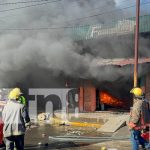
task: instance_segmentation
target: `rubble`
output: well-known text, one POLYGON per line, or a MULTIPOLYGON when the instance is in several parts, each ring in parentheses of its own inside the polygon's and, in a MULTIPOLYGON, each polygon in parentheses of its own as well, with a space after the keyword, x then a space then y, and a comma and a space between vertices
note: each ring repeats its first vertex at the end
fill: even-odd
POLYGON ((38 113, 37 119, 38 117, 38 121, 40 121, 49 120, 49 119, 51 115, 50 113, 40 113, 39 115, 38 113))
POLYGON ((127 119, 128 121, 129 115, 121 115, 117 117, 108 118, 110 119, 102 126, 102 127, 97 130, 100 132, 115 132, 116 131, 123 126, 127 125, 126 124, 127 119))

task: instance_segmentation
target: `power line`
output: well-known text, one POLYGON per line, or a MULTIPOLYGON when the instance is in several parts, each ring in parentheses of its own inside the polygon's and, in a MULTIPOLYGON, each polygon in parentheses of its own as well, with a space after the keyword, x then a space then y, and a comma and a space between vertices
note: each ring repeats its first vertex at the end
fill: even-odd
MULTIPOLYGON (((96 7, 93 9, 87 10, 91 12, 92 11, 94 11, 101 8, 105 9, 107 7, 101 6, 103 7, 96 7)), ((125 2, 129 2, 127 1, 131 2, 131 0, 125 0, 123 1, 118 5, 116 6, 119 7, 123 5, 119 5, 121 4, 125 2)))
POLYGON ((0 5, 13 5, 27 3, 32 3, 39 2, 50 1, 48 0, 39 0, 37 1, 22 1, 14 2, 0 3, 0 5))
MULTIPOLYGON (((65 26, 51 27, 46 27, 32 28, 0 28, 0 30, 15 30, 13 31, 17 30, 15 31, 21 31, 26 30, 24 31, 30 30, 28 31, 35 30, 53 30, 64 29, 71 28, 75 27, 75 24, 70 26, 65 26)), ((76 20, 85 19, 93 17, 95 17, 106 14, 111 13, 117 11, 119 11, 134 7, 136 6, 134 5, 132 6, 130 6, 120 9, 107 12, 104 12, 100 14, 97 14, 85 17, 73 19, 76 20)), ((141 5, 145 5, 150 3, 150 2, 145 3, 141 4, 141 5)), ((79 27, 84 27, 87 25, 83 25, 81 26, 76 26, 79 27)), ((71 21, 73 20, 69 20, 67 21, 71 21)))
MULTIPOLYGON (((108 7, 107 6, 106 4, 105 6, 95 7, 91 9, 86 10, 88 11, 92 11, 102 8, 104 9, 108 7)), ((121 5, 120 4, 121 4, 125 2, 131 1, 130 2, 132 1, 130 0, 122 0, 124 1, 120 1, 120 2, 118 6, 117 4, 117 7, 123 6, 121 5)), ((80 7, 77 5, 72 5, 72 7, 80 7)), ((59 9, 63 9, 61 6, 59 9)), ((75 0, 78 1, 80 0, 75 0)), ((111 0, 107 0, 109 1, 111 0)), ((134 1, 135 1, 136 0, 134 0, 134 1)))
MULTIPOLYGON (((36 2, 40 2, 47 1, 45 2, 47 3, 42 3, 38 4, 25 6, 21 7, 14 8, 3 10, 0 11, 1 12, 11 11, 21 9, 35 6, 42 5, 49 3, 57 2, 58 1, 58 2, 63 0, 58 0, 47 2, 48 1, 50 0, 39 0, 37 1, 27 1, 25 2, 26 1, 22 2, 6 3, 1 3, 0 5, 12 4, 23 3, 36 2)), ((104 7, 98 7, 94 8, 87 11, 94 11, 95 9, 106 8, 104 7)), ((126 2, 131 0, 122 0, 124 1, 120 1, 120 4, 126 2)), ((73 5, 72 7, 79 7, 77 5, 73 5)), ((61 7, 59 7, 59 9, 64 9, 61 7)), ((80 0, 75 0, 78 1, 82 1, 80 0)), ((117 5, 120 6, 122 5, 117 5)), ((58 8, 57 6, 56 8, 58 8)))
MULTIPOLYGON (((39 2, 50 1, 48 0, 32 0, 28 1, 24 1, 10 2, 4 3, 0 3, 0 5, 13 5, 27 3, 34 3, 39 2)), ((129 0, 122 0, 124 1, 120 1, 119 3, 124 3, 122 2, 131 1, 129 0)), ((82 1, 80 0, 76 0, 73 2, 82 1)), ((111 0, 107 0, 109 1, 111 0)), ((85 1, 86 0, 84 0, 84 1, 85 1)))
MULTIPOLYGON (((36 30, 50 30, 63 29, 73 28, 73 26, 60 26, 58 27, 47 27, 33 28, 0 28, 0 30, 5 30, 3 31, 8 30, 6 31, 11 30, 13 30, 16 31, 14 30, 18 31, 22 31, 22 30, 26 31, 30 31, 33 30, 31 31, 36 30)), ((81 27, 81 26, 80 25, 80 27, 81 27)))
MULTIPOLYGON (((54 1, 47 2, 47 1, 49 1, 49 0, 38 0, 38 1, 22 1, 22 2, 20 1, 20 2, 18 1, 18 2, 12 2, 12 3, 0 3, 0 5, 9 5, 9 4, 13 4, 16 5, 16 4, 21 4, 22 3, 44 2, 45 1, 47 2, 46 5, 47 3, 50 3, 54 1)), ((36 5, 29 5, 29 6, 24 6, 24 7, 17 7, 17 8, 12 8, 12 9, 2 10, 2 11, 0 11, 0 12, 11 11, 11 10, 15 10, 15 9, 22 9, 22 8, 26 8, 26 7, 32 7, 32 6, 36 6, 36 5)), ((120 1, 120 3, 124 3, 124 2, 130 1, 130 0, 123 0, 123 1, 120 1)), ((93 8, 93 9, 98 9, 98 7, 97 8, 93 8)), ((76 0, 76 1, 81 1, 81 0, 76 0)), ((61 0, 58 0, 58 1, 61 1, 61 0)), ((45 4, 45 3, 42 3, 42 4, 45 4)), ((40 5, 40 4, 37 4, 37 5, 40 5)), ((75 4, 74 6, 76 6, 75 4)), ((62 9, 61 7, 60 9, 62 9)), ((55 2, 55 1, 54 2, 55 2)), ((78 7, 78 6, 77 6, 78 7)), ((100 8, 100 7, 99 7, 100 8)), ((91 9, 92 10, 92 9, 91 9)))
MULTIPOLYGON (((105 14, 109 14, 109 13, 117 12, 117 11, 122 11, 122 10, 129 9, 129 8, 132 8, 135 7, 136 5, 132 5, 127 7, 121 8, 119 9, 112 10, 107 12, 102 12, 102 13, 94 14, 95 15, 85 16, 86 17, 76 18, 76 19, 69 20, 70 21, 72 22, 72 21, 83 20, 83 19, 88 19, 89 18, 100 16, 105 14)), ((149 4, 150 2, 142 3, 141 5, 146 5, 146 4, 149 4)), ((68 21, 68 20, 67 21, 68 21)))
MULTIPOLYGON (((130 8, 130 6, 124 8, 120 8, 119 10, 116 10, 116 9, 115 10, 112 10, 108 12, 102 12, 103 14, 100 14, 101 15, 105 14, 105 13, 111 13, 111 12, 115 12, 115 11, 121 11, 122 9, 127 9, 130 8)), ((93 12, 96 11, 97 9, 100 9, 103 8, 103 10, 105 10, 105 8, 108 8, 103 6, 103 7, 97 7, 93 9, 89 9, 87 13, 89 12, 93 12)), ((123 1, 120 1, 119 5, 117 5, 117 7, 121 7, 122 5, 120 5, 121 4, 125 2, 131 1, 131 0, 123 0, 123 1)), ((84 19, 87 19, 84 17, 80 19, 80 18, 77 18, 77 20, 83 21, 84 19), (83 19, 83 20, 82 19, 83 19)), ((68 20, 66 22, 73 22, 73 21, 76 21, 76 19, 68 20)), ((134 7, 135 5, 133 5, 131 7, 134 7)), ((94 16, 92 15, 93 18, 94 16)), ((134 2, 135 0, 133 1, 134 2)), ((109 1, 109 0, 108 0, 109 1)), ((132 3, 133 4, 133 3, 132 3)), ((95 12, 96 13, 96 12, 95 12)), ((99 15, 99 14, 98 14, 99 15)), ((89 18, 89 17, 88 17, 89 18)))
POLYGON ((19 7, 9 9, 1 10, 0 11, 1 12, 13 11, 14 10, 22 9, 26 8, 31 7, 42 5, 44 5, 50 3, 54 3, 62 1, 63 0, 56 0, 52 1, 43 3, 30 5, 19 7))
MULTIPOLYGON (((24 4, 29 3, 34 3, 38 2, 36 3, 41 2, 48 1, 50 0, 33 0, 29 1, 22 1, 10 2, 0 3, 0 5, 11 5, 22 4, 26 3, 24 4)), ((77 0, 74 2, 80 1, 82 0, 77 0)), ((129 0, 123 0, 125 1, 121 1, 124 2, 129 0)))
MULTIPOLYGON (((48 2, 44 3, 41 3, 36 5, 32 5, 21 7, 4 10, 1 10, 0 12, 10 11, 24 8, 29 7, 40 5, 43 5, 48 3, 57 2, 57 0, 48 2)), ((22 2, 16 2, 12 4, 18 3, 22 3, 35 2, 50 1, 48 0, 39 0, 37 1, 28 1, 24 2, 26 1, 22 2)), ((105 8, 107 7, 97 7, 92 9, 86 10, 89 11, 95 11, 96 9, 105 8)), ((126 2, 131 0, 122 0, 124 1, 120 1, 120 4, 126 2)), ((78 7, 80 6, 74 5, 71 6, 74 7, 78 7)), ((59 9, 63 9, 65 8, 59 7, 59 9)), ((58 2, 61 1, 63 0, 58 0, 58 2)), ((1 18, 5 18, 5 15, 4 17, 0 17, 1 18)), ((75 0, 78 1, 82 1, 80 0, 75 0)), ((118 7, 120 6, 122 5, 118 5, 118 7)), ((9 17, 12 15, 8 16, 9 17)), ((107 0, 109 1, 111 0, 107 0)), ((57 6, 56 8, 58 8, 57 6)))

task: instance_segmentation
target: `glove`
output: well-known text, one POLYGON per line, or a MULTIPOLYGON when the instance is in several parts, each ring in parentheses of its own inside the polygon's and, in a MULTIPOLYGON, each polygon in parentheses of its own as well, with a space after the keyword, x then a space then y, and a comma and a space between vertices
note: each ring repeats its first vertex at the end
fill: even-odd
POLYGON ((135 128, 136 126, 134 123, 130 122, 129 121, 128 126, 129 130, 131 130, 135 128))
POLYGON ((26 129, 27 128, 30 128, 31 126, 31 122, 29 122, 25 124, 26 129))

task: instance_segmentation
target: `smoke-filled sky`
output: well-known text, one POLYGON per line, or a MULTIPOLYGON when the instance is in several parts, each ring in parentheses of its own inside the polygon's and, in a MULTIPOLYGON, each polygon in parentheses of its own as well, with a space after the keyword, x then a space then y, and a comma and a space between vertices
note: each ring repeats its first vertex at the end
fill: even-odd
MULTIPOLYGON (((150 13, 150 8, 149 10, 150 2, 149 0, 140 0, 140 10, 142 15, 150 13)), ((133 6, 136 2, 136 0, 116 0, 117 7, 120 8, 127 7, 125 6, 130 7, 132 4, 133 6)), ((125 9, 124 14, 125 15, 129 16, 127 15, 134 16, 135 16, 135 7, 133 8, 129 8, 127 12, 125 9)))
MULTIPOLYGON (((103 23, 108 23, 114 20, 131 16, 131 10, 126 9, 122 11, 113 11, 119 8, 128 6, 130 3, 125 3, 113 0, 37 0, 31 1, 17 0, 0 0, 0 87, 6 87, 13 86, 19 83, 28 87, 38 87, 51 85, 55 85, 59 86, 59 83, 64 84, 68 77, 75 78, 97 79, 99 81, 104 80, 108 80, 112 81, 124 75, 124 73, 131 76, 130 68, 123 71, 121 69, 109 67, 103 69, 93 65, 94 60, 100 58, 105 58, 114 56, 117 57, 128 57, 133 56, 132 47, 133 49, 133 43, 126 38, 121 40, 117 38, 112 40, 105 39, 101 42, 87 42, 80 44, 76 42, 67 34, 69 29, 67 28, 63 28, 55 29, 55 27, 64 27, 80 25, 103 23), (104 14, 93 17, 86 17, 93 15, 100 14, 104 14), (111 14, 107 12, 112 11, 111 14), (45 29, 50 28, 52 29, 45 29)), ((149 44, 149 40, 143 38, 143 43, 149 44)), ((148 48, 143 49, 147 52, 148 48)))

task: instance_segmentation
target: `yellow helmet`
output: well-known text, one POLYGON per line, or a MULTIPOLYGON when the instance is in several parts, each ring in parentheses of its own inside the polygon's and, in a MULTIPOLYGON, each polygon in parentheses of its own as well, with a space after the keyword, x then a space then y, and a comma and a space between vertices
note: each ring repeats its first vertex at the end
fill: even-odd
POLYGON ((22 93, 20 89, 21 88, 15 88, 11 90, 8 96, 9 99, 18 99, 19 97, 22 93))
POLYGON ((140 97, 143 96, 143 92, 141 88, 137 87, 135 88, 134 88, 129 92, 135 95, 136 97, 140 97))
POLYGON ((104 145, 103 147, 102 145, 101 150, 107 150, 107 149, 104 145))

